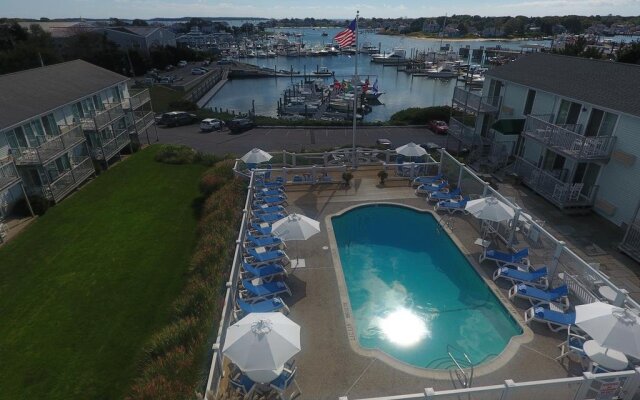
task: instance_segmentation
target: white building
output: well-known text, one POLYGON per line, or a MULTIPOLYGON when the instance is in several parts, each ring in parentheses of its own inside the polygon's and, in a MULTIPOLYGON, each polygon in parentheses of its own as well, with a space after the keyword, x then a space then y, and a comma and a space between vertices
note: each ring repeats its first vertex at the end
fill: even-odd
POLYGON ((112 27, 96 28, 94 32, 102 33, 111 41, 117 44, 120 48, 127 49, 131 49, 139 51, 146 55, 155 47, 176 46, 176 35, 168 29, 156 26, 123 26, 121 27, 112 27))
POLYGON ((453 100, 454 107, 466 111, 468 117, 452 117, 452 136, 490 163, 514 163, 515 172, 522 178, 523 183, 561 209, 569 213, 593 210, 615 224, 628 231, 621 247, 627 252, 640 259, 640 222, 637 215, 640 204, 640 67, 635 65, 540 53, 534 53, 489 71, 481 94, 477 95, 457 88, 453 100), (515 129, 499 129, 505 126, 522 126, 521 134, 515 129))
POLYGON ((108 167, 110 161, 133 142, 149 142, 148 131, 154 121, 148 90, 136 91, 130 90, 127 85, 128 78, 83 61, 77 60, 0 76, 0 152, 1 168, 11 180, 0 178, 0 198, 0 202, 6 201, 9 210, 22 195, 11 171, 18 172, 28 194, 41 196, 55 202, 61 200, 95 173, 94 162, 99 166, 108 167))

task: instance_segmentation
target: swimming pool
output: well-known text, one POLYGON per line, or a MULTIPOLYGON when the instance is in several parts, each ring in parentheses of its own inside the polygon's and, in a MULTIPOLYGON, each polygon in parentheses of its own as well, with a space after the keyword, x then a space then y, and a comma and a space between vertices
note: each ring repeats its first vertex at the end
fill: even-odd
POLYGON ((350 303, 358 343, 365 349, 377 349, 400 361, 421 368, 442 369, 451 368, 448 350, 458 355, 466 353, 473 364, 477 365, 493 358, 502 352, 513 336, 521 334, 522 329, 484 282, 448 235, 431 214, 395 205, 378 204, 357 207, 331 219, 350 303))

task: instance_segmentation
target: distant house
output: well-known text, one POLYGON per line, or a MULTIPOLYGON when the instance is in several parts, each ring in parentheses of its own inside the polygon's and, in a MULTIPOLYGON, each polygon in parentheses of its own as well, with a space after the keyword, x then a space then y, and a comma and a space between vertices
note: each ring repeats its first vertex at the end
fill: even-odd
POLYGON ((455 88, 453 106, 477 117, 474 125, 452 117, 449 132, 469 148, 475 148, 493 158, 493 162, 503 165, 509 160, 516 160, 512 167, 524 184, 566 213, 583 213, 592 210, 628 232, 620 247, 640 262, 640 100, 636 83, 640 81, 640 66, 636 65, 541 53, 532 53, 507 64, 488 71, 481 95, 455 88), (520 129, 511 129, 518 124, 520 129))
POLYGON ((435 20, 431 20, 429 21, 425 21, 423 24, 422 31, 426 33, 436 33, 440 32, 441 28, 441 27, 435 20))
POLYGON ((178 36, 176 39, 177 44, 187 46, 193 48, 207 48, 216 46, 219 42, 230 40, 233 36, 229 33, 204 33, 195 25, 188 33, 178 36))
POLYGON ((60 201, 94 174, 94 163, 105 167, 133 142, 149 142, 149 132, 154 121, 148 90, 134 91, 128 88, 128 78, 81 60, 77 60, 0 76, 2 92, 0 103, 0 203, 6 202, 9 210, 23 195, 15 178, 23 182, 27 194, 41 196, 55 203, 60 201), (5 172, 9 173, 9 181, 2 178, 5 172))
POLYGON ((504 36, 504 31, 502 28, 498 27, 488 27, 483 29, 482 34, 483 37, 500 37, 504 36))
POLYGON ((95 28, 94 32, 102 33, 111 41, 117 44, 120 48, 137 50, 146 55, 148 55, 150 51, 153 47, 176 46, 176 35, 171 31, 163 27, 155 26, 142 27, 136 26, 123 26, 119 27, 105 27, 95 28))
POLYGON ((552 32, 554 35, 563 34, 567 32, 567 31, 566 27, 560 24, 554 24, 552 28, 552 32))

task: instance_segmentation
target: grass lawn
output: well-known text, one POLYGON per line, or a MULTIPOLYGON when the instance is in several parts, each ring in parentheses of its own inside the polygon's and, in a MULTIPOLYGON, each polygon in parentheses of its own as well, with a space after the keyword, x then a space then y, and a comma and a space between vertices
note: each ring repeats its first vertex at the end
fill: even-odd
POLYGON ((159 113, 169 111, 169 104, 172 102, 181 100, 185 97, 186 93, 168 88, 164 86, 160 85, 155 85, 149 88, 151 101, 154 112, 159 113))
POLYGON ((199 196, 197 182, 205 167, 194 165, 168 165, 152 161, 157 148, 151 147, 116 165, 72 196, 53 208, 0 250, 0 399, 122 399, 136 373, 143 346, 153 331, 167 323, 171 304, 182 288, 184 277, 196 239, 196 217, 191 204, 199 196))

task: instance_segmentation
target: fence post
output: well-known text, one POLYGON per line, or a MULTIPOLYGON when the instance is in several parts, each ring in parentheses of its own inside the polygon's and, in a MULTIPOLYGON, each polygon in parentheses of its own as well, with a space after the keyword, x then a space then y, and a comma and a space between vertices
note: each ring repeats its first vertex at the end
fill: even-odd
POLYGON ((313 165, 311 168, 311 173, 312 183, 315 183, 316 181, 316 165, 313 165))
POLYGON ((513 242, 518 224, 520 215, 521 214, 521 210, 518 206, 515 210, 514 217, 512 221, 512 224, 509 235, 508 243, 507 247, 512 249, 513 242))
POLYGON ((286 184, 287 180, 287 168, 288 167, 284 166, 282 168, 282 174, 284 183, 286 184))
POLYGON ((424 392, 425 394, 426 399, 431 399, 435 398, 436 394, 436 391, 432 388, 426 388, 424 392))
POLYGON ((460 164, 459 168, 459 173, 457 185, 458 188, 461 189, 461 185, 462 177, 464 170, 464 164, 460 164))
POLYGON ((583 375, 584 380, 581 382, 580 386, 576 392, 576 394, 574 398, 574 400, 585 400, 585 398, 591 386, 591 382, 595 377, 593 373, 589 372, 584 372, 583 375))
POLYGON ((441 176, 442 174, 442 165, 444 157, 444 153, 445 153, 444 149, 438 149, 438 150, 440 153, 440 160, 438 164, 438 175, 441 176))
POLYGON ((500 398, 500 400, 506 400, 510 397, 510 393, 511 389, 512 388, 516 386, 514 381, 510 379, 504 381, 504 383, 505 387, 500 398))
POLYGON ((387 149, 385 151, 385 162, 388 163, 390 162, 390 151, 391 150, 387 149))
POLYGON ((325 151, 323 154, 323 166, 325 166, 325 168, 328 164, 328 153, 325 151))
POLYGON ((634 398, 635 395, 640 385, 640 366, 635 369, 635 374, 627 379, 624 384, 622 389, 623 393, 620 394, 626 398, 634 398))
POLYGON ((292 157, 292 166, 295 167, 296 165, 296 153, 291 153, 292 157))
POLYGON ((552 271, 549 275, 551 279, 550 286, 552 283, 556 276, 557 268, 559 263, 559 259, 563 250, 565 246, 565 242, 563 241, 557 241, 556 246, 556 248, 554 252, 553 258, 550 264, 550 271, 552 271))
POLYGON ((489 190, 490 184, 488 182, 484 182, 483 185, 483 190, 482 197, 486 197, 489 190))

